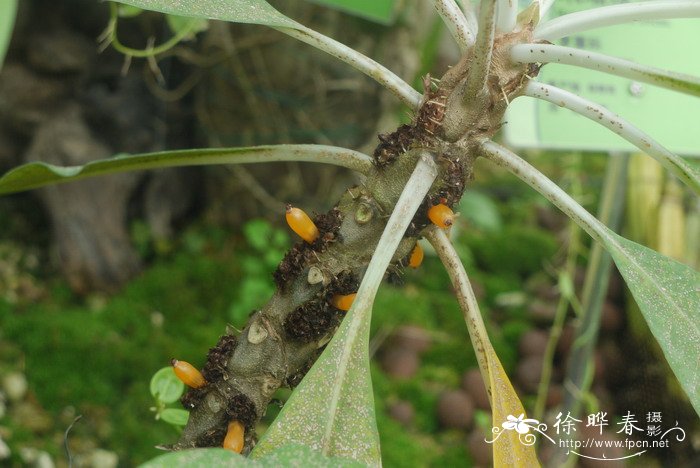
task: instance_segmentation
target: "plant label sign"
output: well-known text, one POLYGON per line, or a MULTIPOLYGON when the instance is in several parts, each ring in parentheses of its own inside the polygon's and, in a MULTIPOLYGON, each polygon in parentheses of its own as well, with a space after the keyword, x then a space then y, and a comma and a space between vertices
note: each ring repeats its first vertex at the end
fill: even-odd
MULTIPOLYGON (((638 127, 674 153, 687 156, 700 156, 700 98, 661 88, 633 80, 579 67, 552 63, 544 66, 537 80, 559 87, 601 104, 638 127)), ((700 61, 697 54, 700 49, 700 30, 696 19, 675 19, 632 23, 595 29, 560 39, 555 43, 568 47, 581 48, 676 72, 700 76, 700 61)), ((510 106, 505 117, 505 141, 513 147, 602 151, 638 151, 635 147, 614 133, 569 110, 541 100, 521 96, 510 106)), ((591 8, 623 3, 619 0, 556 0, 548 16, 555 17, 591 8)))

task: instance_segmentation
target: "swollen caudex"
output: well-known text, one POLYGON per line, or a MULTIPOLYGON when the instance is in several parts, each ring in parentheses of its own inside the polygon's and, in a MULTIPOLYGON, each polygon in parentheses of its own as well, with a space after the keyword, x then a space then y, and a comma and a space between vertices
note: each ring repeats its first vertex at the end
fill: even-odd
POLYGON ((422 260, 422 252, 416 241, 431 223, 447 229, 454 221, 453 208, 459 201, 472 172, 472 167, 481 138, 488 138, 499 129, 507 101, 519 95, 526 72, 530 77, 536 75, 537 68, 513 70, 501 48, 520 39, 505 36, 497 39, 491 75, 496 75, 484 101, 476 104, 471 113, 449 108, 456 99, 455 90, 461 85, 469 64, 469 55, 436 85, 428 79, 422 106, 417 110, 412 123, 400 126, 393 132, 379 136, 379 143, 374 153, 374 164, 361 185, 348 189, 337 204, 325 214, 310 216, 298 208, 289 207, 284 215, 291 229, 301 238, 288 252, 274 273, 276 291, 268 303, 255 313, 240 338, 226 334, 212 350, 203 371, 207 385, 190 390, 183 400, 185 407, 191 410, 190 419, 174 449, 224 445, 245 454, 255 437, 251 429, 266 411, 271 396, 278 386, 295 387, 313 364, 351 306, 366 268, 392 211, 421 154, 431 153, 438 167, 438 177, 414 217, 395 254, 390 271, 397 272, 405 265, 416 268, 422 260), (214 413, 205 402, 207 394, 214 394, 227 403, 214 413))

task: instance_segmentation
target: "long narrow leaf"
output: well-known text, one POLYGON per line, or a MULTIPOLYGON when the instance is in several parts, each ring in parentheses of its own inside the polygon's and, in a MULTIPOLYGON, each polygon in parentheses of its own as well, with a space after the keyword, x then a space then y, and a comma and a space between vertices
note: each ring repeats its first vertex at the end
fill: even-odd
POLYGON ((649 326, 664 353, 667 360, 695 409, 700 415, 700 360, 698 356, 698 344, 700 340, 700 275, 691 268, 650 249, 635 243, 618 235, 606 227, 555 184, 539 171, 513 153, 498 144, 488 141, 482 144, 483 155, 513 173, 544 196, 577 223, 608 250, 627 283, 649 326))
POLYGON ((421 95, 408 84, 382 65, 358 52, 287 17, 275 9, 264 0, 195 0, 175 2, 171 0, 118 0, 119 2, 145 9, 183 16, 203 18, 241 23, 259 24, 269 26, 309 44, 332 55, 379 82, 412 108, 417 108, 421 101, 421 95))
POLYGON ((500 425, 508 420, 509 416, 516 417, 525 415, 525 411, 491 343, 485 328, 474 293, 465 270, 454 247, 443 230, 433 228, 426 236, 438 254, 450 277, 466 322, 471 340, 490 399, 492 410, 492 418, 495 429, 494 434, 498 435, 493 442, 493 452, 494 466, 534 467, 539 465, 533 444, 524 444, 519 433, 515 431, 503 431, 500 425))
POLYGON ((67 166, 63 167, 40 162, 29 163, 18 167, 8 172, 0 178, 0 194, 4 194, 37 188, 46 185, 73 181, 95 176, 138 170, 183 166, 254 163, 282 161, 295 161, 325 163, 346 167, 366 174, 372 164, 372 159, 368 156, 352 150, 337 147, 320 145, 274 145, 257 147, 198 149, 157 152, 134 155, 123 155, 108 159, 94 161, 81 166, 67 166))
POLYGON ((374 411, 374 401, 369 368, 368 342, 372 307, 377 290, 391 259, 414 215, 437 175, 437 169, 431 155, 423 154, 406 185, 390 217, 365 274, 351 309, 326 349, 287 402, 279 416, 265 434, 252 453, 253 459, 263 457, 277 449, 289 444, 299 444, 310 448, 326 456, 334 456, 358 461, 371 466, 381 466, 379 442, 374 411))

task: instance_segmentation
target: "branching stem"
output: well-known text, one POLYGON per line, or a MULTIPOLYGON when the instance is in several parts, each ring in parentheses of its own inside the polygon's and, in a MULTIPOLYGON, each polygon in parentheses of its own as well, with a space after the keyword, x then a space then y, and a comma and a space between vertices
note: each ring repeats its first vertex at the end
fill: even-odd
POLYGON ((437 167, 430 153, 424 152, 420 157, 414 171, 405 186, 381 236, 358 291, 356 300, 353 304, 353 308, 360 308, 372 303, 387 268, 395 252, 397 247, 410 223, 437 175, 437 167))
POLYGON ((513 46, 510 51, 511 59, 518 63, 556 63, 577 66, 635 80, 696 96, 700 96, 700 77, 678 73, 603 54, 558 45, 526 43, 513 46))
POLYGON ((609 129, 654 158, 686 184, 700 194, 700 179, 693 169, 682 159, 669 151, 645 133, 627 121, 600 105, 564 90, 547 84, 531 81, 525 88, 525 95, 550 102, 559 106, 567 108, 604 126, 609 129))
POLYGON ((651 20, 700 17, 700 3, 696 0, 657 0, 653 1, 638 2, 607 6, 569 14, 554 19, 541 24, 535 29, 535 39, 542 39, 551 41, 580 32, 597 28, 638 21, 651 20))

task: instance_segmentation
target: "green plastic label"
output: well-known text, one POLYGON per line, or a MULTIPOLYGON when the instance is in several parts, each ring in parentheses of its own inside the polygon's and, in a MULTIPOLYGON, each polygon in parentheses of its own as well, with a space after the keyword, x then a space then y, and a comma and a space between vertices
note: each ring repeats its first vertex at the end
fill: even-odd
MULTIPOLYGON (((635 125, 670 150, 681 155, 700 156, 700 98, 683 94, 644 83, 574 66, 550 64, 543 66, 537 80, 568 90, 604 106, 635 125)), ((556 41, 557 44, 593 51, 677 72, 700 76, 700 24, 696 18, 632 23, 587 31, 556 41)), ((513 147, 602 151, 639 151, 636 147, 607 129, 569 110, 541 100, 521 96, 510 107, 506 115, 505 136, 507 143, 513 147)), ((613 4, 628 3, 618 0, 556 0, 548 17, 557 17, 571 12, 613 4)))
POLYGON ((321 4, 358 16, 383 24, 392 24, 395 18, 396 6, 396 0, 308 0, 316 3, 321 4))

